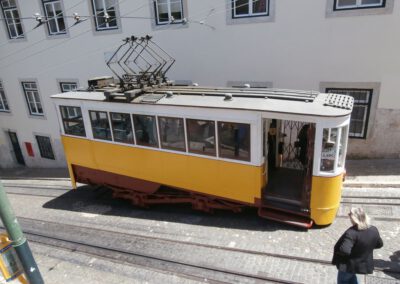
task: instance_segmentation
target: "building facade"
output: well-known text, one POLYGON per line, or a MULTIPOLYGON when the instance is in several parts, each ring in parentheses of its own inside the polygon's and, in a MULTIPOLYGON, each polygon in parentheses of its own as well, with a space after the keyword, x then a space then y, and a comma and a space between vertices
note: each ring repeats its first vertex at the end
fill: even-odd
POLYGON ((65 167, 65 162, 56 113, 50 95, 87 86, 87 80, 92 77, 112 74, 104 62, 126 37, 152 35, 155 41, 177 60, 168 74, 170 79, 185 82, 195 82, 201 85, 235 86, 247 83, 253 86, 311 90, 349 94, 356 98, 352 118, 348 156, 352 158, 400 158, 400 97, 398 89, 400 80, 400 39, 397 35, 400 24, 400 6, 393 0, 308 0, 303 1, 277 0, 87 0, 65 1, 61 0, 0 0, 1 7, 0 26, 0 168, 24 165, 30 167, 65 167))

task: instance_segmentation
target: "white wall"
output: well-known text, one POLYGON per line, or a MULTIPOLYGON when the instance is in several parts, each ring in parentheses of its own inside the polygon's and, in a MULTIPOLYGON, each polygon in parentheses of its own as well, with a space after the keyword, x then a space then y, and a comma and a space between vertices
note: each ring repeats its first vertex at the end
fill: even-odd
MULTIPOLYGON (((26 159, 28 166, 65 166, 55 112, 49 95, 60 92, 57 79, 69 78, 76 79, 85 87, 88 78, 103 75, 111 75, 104 62, 104 52, 114 50, 125 36, 150 34, 154 36, 154 40, 177 60, 169 73, 170 79, 186 79, 204 85, 225 86, 228 81, 249 81, 272 82, 274 87, 319 90, 320 82, 381 82, 377 107, 391 112, 376 112, 391 116, 389 121, 395 121, 400 115, 400 97, 398 93, 398 83, 400 79, 400 37, 396 36, 400 25, 400 8, 397 2, 388 14, 376 15, 327 17, 327 5, 332 0, 274 0, 274 21, 265 23, 227 24, 227 18, 231 12, 226 10, 227 0, 191 0, 187 2, 189 24, 156 28, 151 19, 121 19, 122 29, 113 33, 95 32, 90 19, 71 28, 67 36, 50 40, 43 26, 31 31, 35 24, 34 20, 23 20, 27 40, 9 41, 4 22, 0 22, 0 76, 11 107, 11 116, 0 112, 0 167, 14 164, 12 156, 5 150, 8 142, 3 130, 11 128, 18 130, 20 143, 25 155, 24 142, 32 142, 37 148, 33 133, 41 133, 51 136, 56 156, 55 161, 39 158, 39 150, 35 148, 35 159, 26 159), (30 118, 19 80, 31 78, 37 80, 46 118, 30 118), (195 23, 208 15, 214 7, 214 13, 205 20, 208 26, 195 23)), ((119 9, 121 15, 151 17, 153 6, 151 0, 130 1, 120 0, 119 9)), ((397 156, 400 151, 399 146, 392 146, 388 149, 377 150, 372 156, 367 153, 368 139, 376 140, 375 135, 362 142, 358 149, 358 156, 388 157, 397 156)), ((64 1, 65 14, 70 15, 74 12, 84 15, 90 15, 89 0, 83 2, 73 9, 67 10, 81 1, 64 1)), ((21 16, 26 17, 40 11, 40 1, 18 0, 21 16)), ((68 25, 72 25, 75 20, 68 18, 68 25)), ((378 115, 374 119, 380 121, 385 118, 378 115)), ((394 133, 393 139, 400 141, 400 137, 394 133)), ((394 130, 400 130, 398 124, 394 130)))

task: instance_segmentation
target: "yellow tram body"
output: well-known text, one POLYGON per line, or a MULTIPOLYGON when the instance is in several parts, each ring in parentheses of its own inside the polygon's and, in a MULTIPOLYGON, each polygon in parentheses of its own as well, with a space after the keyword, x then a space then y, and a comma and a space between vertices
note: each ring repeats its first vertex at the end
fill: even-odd
MULTIPOLYGON (((258 167, 208 159, 197 157, 193 157, 170 153, 158 152, 152 150, 129 147, 107 143, 63 136, 62 140, 68 164, 80 165, 91 169, 95 169, 146 180, 166 185, 199 192, 249 204, 253 204, 256 198, 261 198, 261 190, 263 186, 263 166, 258 167)), ((70 176, 74 176, 70 166, 70 176)))
POLYGON ((183 87, 163 86, 139 92, 126 102, 121 94, 110 100, 110 90, 104 88, 95 92, 74 92, 52 96, 58 111, 58 116, 62 131, 61 137, 73 186, 78 182, 107 185, 112 188, 115 196, 131 199, 135 205, 147 205, 155 203, 169 203, 192 202, 194 208, 207 211, 211 208, 231 209, 238 212, 242 206, 256 206, 261 217, 309 228, 314 223, 320 225, 331 224, 336 216, 340 203, 348 131, 353 99, 347 96, 288 90, 183 87), (212 124, 213 133, 199 146, 191 140, 194 130, 189 127, 194 119, 204 129, 212 124), (154 128, 153 138, 157 142, 153 145, 139 144, 148 126, 135 123, 146 115, 154 128), (169 120, 178 122, 175 131, 182 130, 180 144, 163 146, 168 137, 171 126, 164 123, 169 120), (159 185, 186 192, 180 198, 168 193, 159 194, 159 185), (119 140, 121 132, 132 134, 130 142, 119 140), (126 129, 120 128, 123 116, 126 129), (302 136, 306 137, 305 142, 300 141, 302 136), (207 147, 213 151, 205 153, 207 147), (191 151, 193 144, 197 151, 191 151), (108 92, 108 96, 104 97, 104 92, 108 92))

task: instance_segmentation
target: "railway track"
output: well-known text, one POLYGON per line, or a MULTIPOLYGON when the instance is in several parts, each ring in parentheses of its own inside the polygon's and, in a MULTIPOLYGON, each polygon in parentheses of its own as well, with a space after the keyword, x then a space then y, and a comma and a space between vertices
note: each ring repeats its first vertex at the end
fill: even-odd
MULTIPOLYGON (((225 265, 220 259, 254 259, 263 260, 266 264, 283 263, 294 265, 301 263, 302 267, 309 266, 322 271, 332 268, 330 261, 319 259, 264 252, 183 241, 177 241, 165 238, 144 236, 136 234, 115 232, 103 229, 94 229, 89 227, 63 224, 26 218, 19 218, 22 223, 27 236, 30 241, 59 248, 70 250, 99 257, 143 267, 147 269, 153 269, 175 274, 180 277, 204 281, 205 278, 210 283, 258 283, 262 282, 281 283, 302 283, 286 279, 282 279, 261 273, 263 267, 261 264, 258 270, 250 268, 240 270, 240 265, 230 264, 225 265), (203 256, 211 257, 213 261, 207 262, 203 256), (102 239, 95 238, 100 235, 102 239), (194 254, 200 254, 197 258, 194 254)), ((393 269, 375 269, 387 273, 400 275, 400 271, 393 269)))

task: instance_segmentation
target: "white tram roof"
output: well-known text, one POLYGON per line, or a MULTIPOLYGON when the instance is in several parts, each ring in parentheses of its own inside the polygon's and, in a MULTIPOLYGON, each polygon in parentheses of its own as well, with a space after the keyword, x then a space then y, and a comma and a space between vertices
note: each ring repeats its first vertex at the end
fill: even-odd
POLYGON ((191 107, 217 108, 237 110, 258 111, 300 114, 315 116, 323 116, 332 117, 345 116, 351 113, 353 105, 353 97, 345 95, 320 93, 313 91, 304 91, 279 89, 245 88, 221 88, 205 87, 166 86, 157 88, 150 89, 129 102, 125 101, 123 93, 111 93, 115 99, 108 101, 104 93, 105 89, 101 91, 81 91, 62 93, 51 96, 52 98, 59 99, 85 100, 92 101, 102 101, 110 103, 153 104, 153 105, 191 107))

